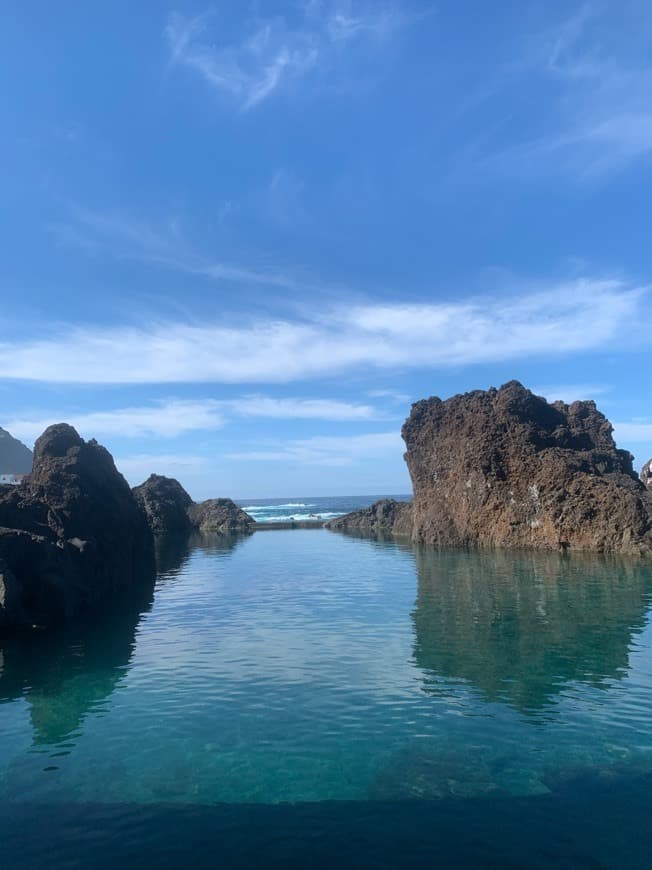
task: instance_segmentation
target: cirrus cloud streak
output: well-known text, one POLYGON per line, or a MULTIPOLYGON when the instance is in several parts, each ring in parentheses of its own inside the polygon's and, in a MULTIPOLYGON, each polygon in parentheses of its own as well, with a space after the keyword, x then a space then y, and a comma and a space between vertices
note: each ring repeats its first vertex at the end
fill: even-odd
POLYGON ((362 305, 335 309, 299 319, 255 320, 239 324, 217 323, 205 325, 171 322, 135 327, 61 326, 50 339, 0 342, 0 378, 55 383, 120 384, 173 383, 283 383, 364 369, 389 370, 415 368, 442 368, 537 357, 549 357, 637 344, 633 324, 640 323, 647 288, 629 286, 622 281, 582 279, 557 285, 548 290, 517 296, 466 300, 444 303, 362 305))

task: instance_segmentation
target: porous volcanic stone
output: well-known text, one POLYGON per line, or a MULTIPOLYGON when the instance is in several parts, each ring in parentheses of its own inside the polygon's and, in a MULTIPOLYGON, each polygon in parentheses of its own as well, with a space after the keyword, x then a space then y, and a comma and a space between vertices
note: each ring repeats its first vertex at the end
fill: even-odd
POLYGON ((71 426, 59 424, 48 428, 35 444, 32 472, 20 486, 2 489, 0 493, 0 626, 58 624, 102 607, 108 600, 153 585, 155 568, 153 538, 143 513, 136 502, 127 483, 117 470, 109 452, 94 441, 85 442, 71 426))
POLYGON ((633 470, 631 453, 616 448, 611 425, 592 401, 550 404, 513 380, 500 388, 457 395, 445 401, 435 397, 415 403, 401 431, 407 447, 405 456, 413 484, 413 540, 441 547, 526 547, 632 554, 650 553, 652 546, 652 498, 633 470))
POLYGON ((383 534, 409 536, 412 530, 412 507, 411 502, 403 502, 392 499, 382 499, 368 507, 331 520, 324 525, 331 530, 363 535, 374 535, 383 534))

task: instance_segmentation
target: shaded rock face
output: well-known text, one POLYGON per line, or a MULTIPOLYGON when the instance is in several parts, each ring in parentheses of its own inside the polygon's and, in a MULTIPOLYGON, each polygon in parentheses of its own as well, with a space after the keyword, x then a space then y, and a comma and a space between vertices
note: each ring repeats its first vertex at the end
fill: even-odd
POLYGON ((363 535, 395 535, 410 536, 412 529, 412 504, 408 502, 402 502, 391 499, 382 499, 368 507, 331 520, 324 525, 330 530, 341 531, 363 535))
POLYGON ((252 530, 255 522, 249 515, 235 504, 231 499, 225 498, 212 499, 199 503, 193 504, 189 507, 188 514, 192 525, 201 531, 236 532, 247 532, 252 530))
POLYGON ((188 514, 188 510, 193 503, 191 497, 177 480, 160 475, 152 474, 144 483, 132 490, 134 497, 144 512, 152 532, 157 536, 182 535, 190 531, 191 523, 188 514))
POLYGON ((10 433, 0 427, 0 474, 27 474, 31 471, 32 465, 32 452, 21 442, 10 435, 10 433))
POLYGON ((155 566, 153 538, 145 518, 127 483, 117 470, 108 451, 94 441, 85 442, 71 426, 60 424, 51 427, 36 441, 32 473, 20 486, 3 489, 0 493, 0 626, 25 625, 55 625, 100 608, 120 594, 131 594, 153 584, 155 566))
POLYGON ((651 496, 633 471, 631 454, 615 447, 611 425, 592 402, 548 403, 513 380, 497 390, 476 391, 448 399, 431 398, 415 404, 401 431, 408 450, 405 455, 414 488, 414 541, 442 547, 527 547, 635 554, 648 553, 652 547, 651 496))
POLYGON ((641 480, 648 490, 652 490, 652 458, 643 467, 640 476, 641 480))

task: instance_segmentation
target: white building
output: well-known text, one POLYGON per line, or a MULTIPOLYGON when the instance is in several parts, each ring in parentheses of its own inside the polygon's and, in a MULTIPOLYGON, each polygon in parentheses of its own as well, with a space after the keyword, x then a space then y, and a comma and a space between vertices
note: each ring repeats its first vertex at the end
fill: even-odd
POLYGON ((13 485, 17 485, 21 483, 25 476, 24 474, 12 474, 4 473, 0 475, 0 485, 6 484, 13 485))

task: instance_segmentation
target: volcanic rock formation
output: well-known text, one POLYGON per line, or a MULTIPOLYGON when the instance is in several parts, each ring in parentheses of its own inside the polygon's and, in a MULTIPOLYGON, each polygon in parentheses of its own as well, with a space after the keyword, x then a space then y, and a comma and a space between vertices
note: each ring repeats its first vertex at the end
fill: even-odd
POLYGON ((410 536, 412 528, 412 502, 402 502, 391 499, 382 499, 368 507, 331 520, 324 525, 328 529, 363 535, 389 535, 410 536))
POLYGON ((149 525, 153 533, 160 536, 183 535, 190 531, 192 527, 188 514, 188 510, 193 503, 191 497, 177 480, 160 475, 152 474, 144 483, 132 489, 133 495, 145 514, 149 525))
POLYGON ((59 424, 48 428, 36 443, 32 472, 21 485, 0 488, 0 626, 25 625, 52 626, 101 608, 122 594, 142 594, 143 588, 153 585, 155 567, 153 538, 143 513, 136 502, 127 483, 117 470, 109 452, 94 441, 85 442, 71 426, 59 424))
POLYGON ((152 474, 145 482, 132 490, 135 497, 146 517, 151 530, 157 538, 167 538, 175 536, 183 536, 194 530, 203 532, 240 533, 251 531, 256 522, 229 498, 212 499, 198 503, 194 502, 182 485, 175 479, 152 474))
POLYGON ((415 403, 401 431, 408 450, 405 456, 414 487, 412 540, 441 547, 527 547, 635 554, 652 552, 652 498, 634 472, 631 453, 615 448, 611 425, 591 401, 550 404, 513 380, 500 388, 457 395, 445 401, 435 397, 415 403))
POLYGON ((219 498, 192 504, 187 512, 193 526, 201 531, 213 531, 227 533, 235 532, 240 533, 251 531, 255 523, 252 517, 240 508, 230 498, 219 498))

